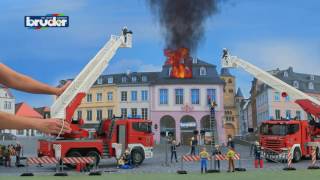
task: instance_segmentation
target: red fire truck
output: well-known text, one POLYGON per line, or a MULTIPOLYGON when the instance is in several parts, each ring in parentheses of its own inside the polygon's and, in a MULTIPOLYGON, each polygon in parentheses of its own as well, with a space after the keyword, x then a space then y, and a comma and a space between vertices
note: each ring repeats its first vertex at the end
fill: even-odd
POLYGON ((292 155, 293 153, 293 160, 297 162, 303 157, 309 157, 311 154, 311 148, 316 147, 317 156, 320 157, 319 151, 320 139, 320 122, 317 121, 320 119, 320 100, 310 96, 261 69, 246 61, 235 56, 231 56, 228 51, 224 48, 222 62, 222 67, 229 68, 240 67, 261 81, 280 92, 282 93, 282 97, 290 96, 291 99, 294 99, 297 104, 307 112, 310 118, 309 120, 289 120, 285 119, 279 120, 270 120, 264 121, 260 127, 260 143, 264 149, 266 158, 273 161, 274 157, 277 160, 286 158, 289 149, 292 155))
POLYGON ((96 131, 92 137, 87 136, 80 139, 75 138, 51 139, 45 139, 39 140, 38 152, 39 156, 44 156, 55 157, 55 145, 61 145, 61 157, 83 157, 87 156, 96 158, 96 164, 98 164, 101 158, 119 157, 127 147, 131 150, 132 164, 141 164, 145 158, 153 158, 153 134, 151 131, 151 122, 141 119, 120 119, 114 118, 101 121, 101 122, 96 131))
POLYGON ((83 122, 81 119, 74 121, 73 116, 75 111, 91 87, 97 80, 119 48, 132 48, 132 32, 126 28, 123 28, 120 36, 116 36, 112 35, 109 40, 90 61, 71 83, 68 87, 55 101, 51 108, 51 118, 62 119, 70 123, 72 129, 71 133, 61 135, 61 133, 57 134, 56 137, 50 137, 46 139, 39 140, 38 156, 46 156, 59 158, 64 157, 76 157, 85 156, 96 157, 96 164, 98 164, 101 158, 110 157, 115 157, 119 158, 126 148, 130 149, 132 160, 134 164, 141 164, 145 158, 151 158, 153 155, 153 134, 151 131, 151 121, 147 121, 142 119, 120 119, 114 118, 101 121, 99 126, 93 136, 91 137, 88 130, 82 128, 83 122))

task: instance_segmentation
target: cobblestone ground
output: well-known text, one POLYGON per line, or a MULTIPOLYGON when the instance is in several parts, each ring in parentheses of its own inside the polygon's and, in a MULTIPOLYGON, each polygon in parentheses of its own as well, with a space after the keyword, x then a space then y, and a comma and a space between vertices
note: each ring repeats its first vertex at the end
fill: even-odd
MULTIPOLYGON (((181 168, 181 162, 180 158, 182 154, 189 154, 189 147, 179 147, 178 150, 179 161, 177 164, 176 162, 170 163, 170 157, 169 148, 164 145, 157 145, 154 150, 154 158, 150 159, 146 159, 141 166, 131 169, 127 170, 117 169, 115 165, 115 159, 103 159, 100 164, 99 169, 102 171, 112 173, 132 173, 136 174, 145 173, 174 173, 181 168), (168 161, 166 161, 166 149, 168 149, 168 161)), ((15 167, 7 168, 0 165, 0 174, 5 175, 18 175, 22 173, 27 171, 45 175, 53 174, 55 171, 55 166, 49 165, 50 166, 38 167, 33 165, 27 168, 25 167, 19 168, 15 167)), ((248 170, 252 170, 256 171, 261 169, 255 169, 253 166, 253 158, 250 154, 250 150, 249 147, 237 145, 235 150, 241 154, 241 161, 236 161, 236 167, 239 167, 240 165, 248 170)), ((33 138, 21 138, 17 140, 23 145, 24 149, 24 156, 36 156, 37 139, 33 138)), ((282 170, 287 164, 279 163, 264 162, 265 167, 261 170, 283 171, 282 170)), ((185 162, 182 167, 189 172, 199 172, 200 168, 199 162, 185 162)), ((306 169, 310 165, 311 161, 309 160, 302 160, 301 162, 293 164, 294 167, 298 169, 306 169)), ((227 163, 222 161, 221 166, 221 171, 227 171, 227 163)), ((1 144, 13 144, 16 142, 10 141, 2 141, 1 144)), ((65 168, 66 171, 70 173, 75 173, 72 169, 65 168)), ((12 165, 14 165, 15 157, 12 157, 12 165)), ((210 170, 210 162, 208 163, 209 168, 210 170)))

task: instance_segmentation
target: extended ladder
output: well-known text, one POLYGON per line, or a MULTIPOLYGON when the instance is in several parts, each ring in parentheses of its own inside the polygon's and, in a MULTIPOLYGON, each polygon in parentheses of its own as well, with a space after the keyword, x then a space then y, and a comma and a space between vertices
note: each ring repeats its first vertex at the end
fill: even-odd
POLYGON ((87 93, 88 91, 100 75, 107 67, 110 61, 115 54, 118 48, 122 47, 123 48, 132 48, 132 32, 125 28, 124 28, 120 36, 111 35, 109 40, 90 61, 82 70, 72 82, 68 87, 56 100, 51 107, 51 114, 52 118, 64 119, 66 115, 66 108, 72 101, 78 93, 87 93))

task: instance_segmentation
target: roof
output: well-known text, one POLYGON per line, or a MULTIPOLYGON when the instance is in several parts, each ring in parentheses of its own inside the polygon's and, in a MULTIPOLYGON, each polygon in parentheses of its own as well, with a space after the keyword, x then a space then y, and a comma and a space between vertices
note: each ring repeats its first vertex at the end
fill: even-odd
POLYGON ((229 68, 221 68, 221 70, 220 75, 223 76, 232 76, 232 77, 234 76, 230 73, 229 68))
POLYGON ((32 108, 39 113, 39 114, 44 115, 45 112, 50 112, 50 108, 45 106, 44 107, 32 108))
POLYGON ((26 103, 24 102, 20 103, 17 103, 15 106, 15 114, 19 116, 31 117, 36 118, 42 118, 42 115, 39 113, 26 103))
POLYGON ((239 89, 238 87, 237 92, 235 96, 236 97, 244 97, 242 92, 240 88, 239 89))
POLYGON ((289 69, 282 70, 278 69, 269 71, 268 72, 274 75, 274 76, 287 83, 290 85, 294 86, 294 83, 298 83, 298 89, 304 92, 309 93, 320 93, 320 75, 308 74, 294 72, 292 67, 287 68, 289 69), (311 83, 314 85, 314 89, 310 89, 309 87, 309 83, 311 83))

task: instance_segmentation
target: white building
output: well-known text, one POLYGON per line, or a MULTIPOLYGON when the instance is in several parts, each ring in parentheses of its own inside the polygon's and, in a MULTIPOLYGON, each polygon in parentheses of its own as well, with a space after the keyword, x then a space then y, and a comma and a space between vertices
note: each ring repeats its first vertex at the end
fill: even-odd
MULTIPOLYGON (((12 94, 9 89, 3 86, 0 86, 0 111, 2 112, 6 112, 11 114, 15 114, 15 98, 12 94)), ((4 132, 16 134, 16 130, 1 130, 1 132, 4 132)))

